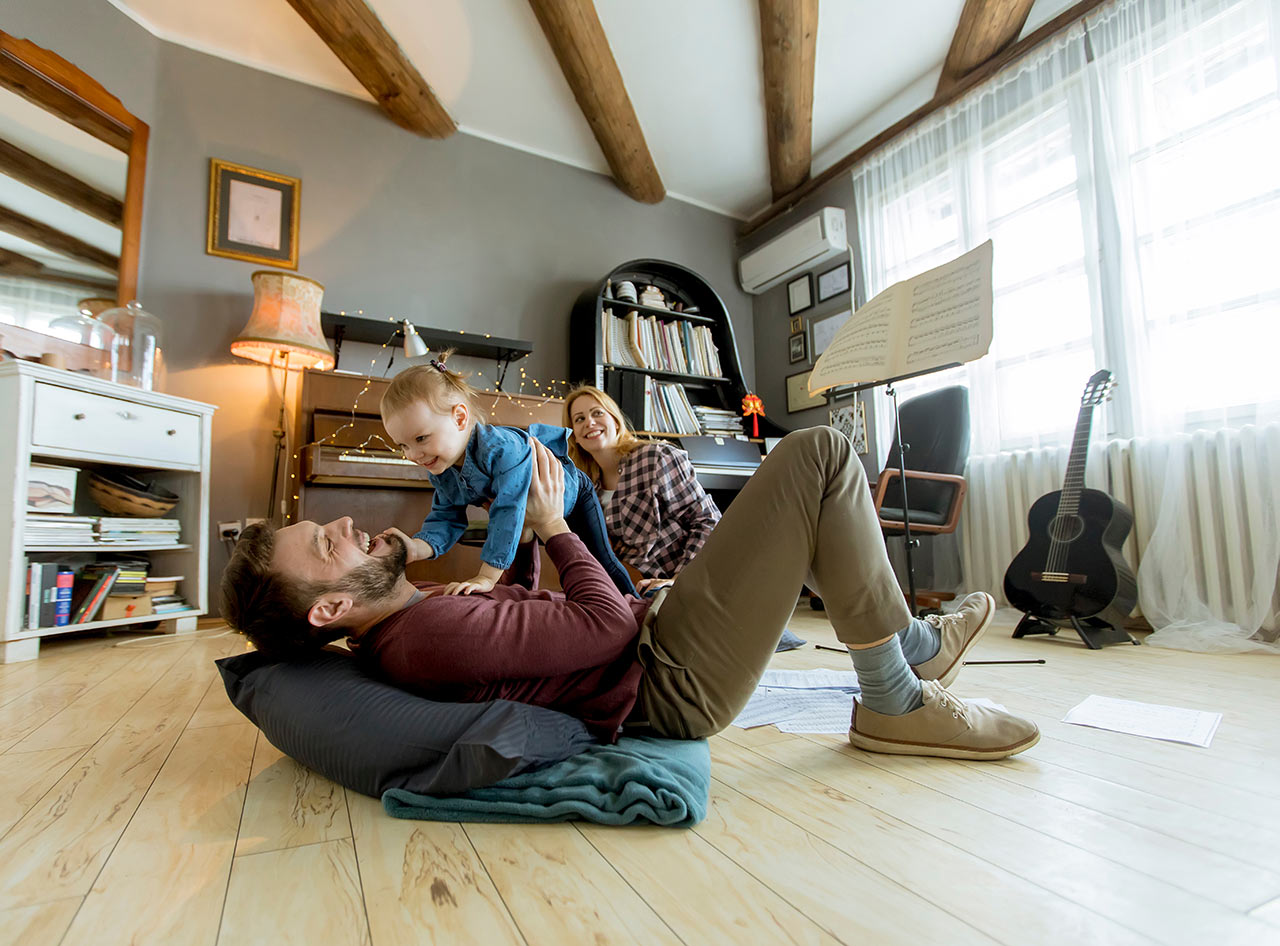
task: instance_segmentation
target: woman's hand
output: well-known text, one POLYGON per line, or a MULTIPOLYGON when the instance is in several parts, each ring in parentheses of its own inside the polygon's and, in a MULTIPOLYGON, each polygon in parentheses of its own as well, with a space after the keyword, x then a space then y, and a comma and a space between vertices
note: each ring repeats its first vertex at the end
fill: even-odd
POLYGON ((534 438, 529 438, 533 454, 533 471, 526 503, 526 524, 531 525, 537 535, 545 541, 551 536, 569 531, 564 519, 564 469, 551 451, 534 438))
POLYGON ((674 582, 674 578, 664 578, 657 577, 643 579, 635 584, 638 594, 642 597, 657 591, 658 589, 671 586, 674 582))

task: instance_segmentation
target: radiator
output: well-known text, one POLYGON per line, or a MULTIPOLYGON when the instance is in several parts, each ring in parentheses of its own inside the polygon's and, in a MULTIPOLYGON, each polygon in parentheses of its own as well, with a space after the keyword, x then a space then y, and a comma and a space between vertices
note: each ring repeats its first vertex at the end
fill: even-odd
MULTIPOLYGON (((1176 528, 1161 531, 1189 554, 1187 580, 1214 617, 1246 626, 1275 630, 1280 603, 1280 584, 1277 579, 1277 509, 1280 505, 1280 424, 1163 438, 1139 438, 1113 441, 1090 451, 1085 485, 1108 492, 1133 510, 1134 524, 1122 551, 1142 583, 1141 567, 1163 508, 1176 528)), ((966 470, 969 488, 961 524, 961 552, 967 590, 987 590, 1004 606, 1003 575, 1009 564, 1028 539, 1027 512, 1038 497, 1061 487, 1070 450, 1062 447, 970 457, 966 470)))

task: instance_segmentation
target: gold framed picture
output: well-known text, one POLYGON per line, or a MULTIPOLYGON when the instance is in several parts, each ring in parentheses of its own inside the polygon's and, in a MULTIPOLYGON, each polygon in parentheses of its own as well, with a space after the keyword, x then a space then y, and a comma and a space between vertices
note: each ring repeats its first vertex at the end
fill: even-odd
POLYGON ((300 179, 235 164, 214 158, 210 163, 208 227, 206 253, 288 269, 296 269, 298 262, 298 234, 300 203, 300 179))
POLYGON ((789 333, 794 334, 803 331, 803 317, 798 315, 790 317, 789 322, 789 333))

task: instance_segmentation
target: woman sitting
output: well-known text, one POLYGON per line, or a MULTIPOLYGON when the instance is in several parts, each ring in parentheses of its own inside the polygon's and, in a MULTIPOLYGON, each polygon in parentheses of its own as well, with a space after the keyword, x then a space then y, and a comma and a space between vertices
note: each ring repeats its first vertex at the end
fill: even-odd
POLYGON ((611 543, 619 558, 639 571, 644 580, 636 584, 641 594, 669 583, 697 553, 720 518, 720 512, 699 483, 686 454, 670 444, 638 439, 614 399, 594 386, 584 385, 574 388, 565 398, 564 424, 573 431, 569 439, 569 456, 596 483, 611 543))

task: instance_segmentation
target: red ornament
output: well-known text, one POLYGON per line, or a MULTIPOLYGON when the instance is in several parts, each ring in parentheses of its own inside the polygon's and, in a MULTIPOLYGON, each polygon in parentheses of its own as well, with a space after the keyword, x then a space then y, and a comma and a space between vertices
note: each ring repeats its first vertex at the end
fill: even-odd
POLYGON ((744 419, 750 417, 752 421, 752 437, 759 437, 758 417, 765 417, 765 412, 761 398, 753 393, 749 393, 742 399, 742 408, 744 419))

